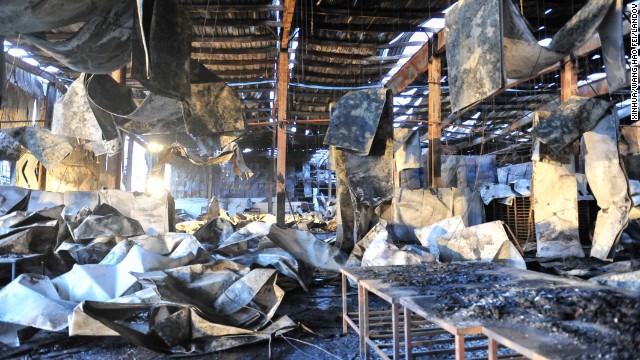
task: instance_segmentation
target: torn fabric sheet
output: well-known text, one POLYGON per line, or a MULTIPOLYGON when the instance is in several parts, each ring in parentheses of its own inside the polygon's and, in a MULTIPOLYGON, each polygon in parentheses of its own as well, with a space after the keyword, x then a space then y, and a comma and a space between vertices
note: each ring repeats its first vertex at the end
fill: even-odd
POLYGON ((455 188, 443 188, 431 190, 422 190, 396 189, 392 203, 393 218, 392 231, 396 238, 417 242, 418 240, 414 232, 415 228, 421 228, 455 216, 461 216, 464 224, 468 226, 484 223, 484 206, 479 192, 466 188, 461 189, 455 188))
POLYGON ((133 42, 132 65, 131 76, 137 80, 147 89, 157 94, 178 100, 184 100, 190 98, 190 81, 189 68, 191 53, 191 23, 187 14, 176 0, 136 0, 136 9, 133 42))
POLYGON ((532 163, 530 162, 506 166, 497 168, 497 175, 499 184, 509 184, 517 180, 524 179, 531 179, 532 169, 532 163))
POLYGON ((563 103, 546 118, 540 118, 540 122, 534 129, 532 133, 536 138, 556 152, 560 152, 579 138, 583 133, 592 129, 602 117, 609 106, 605 101, 593 98, 592 99, 574 96, 563 103))
POLYGON ((457 3, 445 16, 445 36, 447 40, 447 48, 446 55, 449 74, 450 91, 452 112, 457 112, 466 107, 482 100, 504 86, 505 79, 502 55, 503 50, 501 17, 502 9, 502 0, 465 0, 457 3))
POLYGON ((49 169, 60 163, 66 156, 70 154, 73 149, 73 145, 68 137, 54 134, 46 128, 40 127, 27 126, 2 130, 16 140, 30 152, 45 168, 49 169))
POLYGON ((591 256, 602 260, 607 259, 614 245, 619 239, 628 222, 629 211, 632 205, 629 195, 628 181, 618 153, 618 121, 616 115, 606 115, 592 130, 584 134, 585 156, 585 169, 588 182, 600 209, 596 221, 591 256))
POLYGON ((392 101, 391 91, 384 88, 370 89, 352 91, 341 97, 337 102, 334 110, 332 111, 330 124, 323 144, 334 146, 343 149, 351 150, 361 155, 365 155, 369 154, 384 109, 388 102, 392 101))
MULTIPOLYGON (((534 160, 532 169, 533 175, 533 206, 535 217, 535 227, 537 243, 537 257, 584 257, 584 253, 579 240, 579 224, 578 220, 577 185, 576 178, 573 174, 573 161, 570 165, 558 166, 534 160), (544 191, 536 191, 536 189, 544 189, 544 191)), ((539 147, 539 142, 535 145, 539 147)))
POLYGON ((515 248, 509 239, 505 231, 502 221, 496 221, 465 228, 446 235, 441 236, 437 240, 439 246, 440 260, 445 262, 471 260, 490 262, 497 260, 505 264, 508 264, 519 268, 526 269, 526 265, 523 258, 517 250, 511 252, 511 247, 515 248))
POLYGON ((158 166, 162 166, 171 161, 172 157, 176 155, 196 165, 209 165, 220 164, 232 161, 234 174, 242 179, 246 179, 253 176, 253 172, 245 164, 241 149, 234 141, 222 147, 220 153, 214 156, 201 156, 193 152, 182 146, 173 145, 165 149, 164 154, 158 163, 158 166))
POLYGON ((123 0, 79 0, 71 2, 64 0, 43 0, 37 1, 11 0, 5 0, 0 9, 0 34, 27 33, 41 32, 85 21, 95 16, 104 14, 115 5, 123 0))
POLYGON ((96 16, 87 21, 69 40, 54 42, 28 35, 24 35, 27 40, 61 63, 73 70, 84 73, 107 74, 124 67, 130 62, 131 54, 131 40, 133 29, 133 20, 134 4, 130 1, 122 1, 111 9, 109 13, 96 16))

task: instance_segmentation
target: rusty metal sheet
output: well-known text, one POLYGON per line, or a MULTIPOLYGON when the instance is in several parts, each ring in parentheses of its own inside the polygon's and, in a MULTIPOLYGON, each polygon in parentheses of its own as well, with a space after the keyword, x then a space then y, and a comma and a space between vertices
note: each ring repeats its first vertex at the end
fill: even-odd
POLYGON ((456 112, 482 100, 504 86, 505 80, 502 54, 503 50, 501 17, 502 11, 502 0, 460 0, 457 5, 446 14, 445 34, 447 41, 447 49, 446 53, 448 69, 452 112, 456 112))
POLYGON ((585 132, 591 130, 605 113, 609 104, 605 101, 597 99, 590 99, 576 96, 571 98, 562 104, 548 117, 540 119, 540 123, 534 128, 532 134, 542 142, 556 152, 560 152, 575 141, 585 132))
POLYGON ((136 23, 134 27, 131 76, 137 80, 147 89, 157 94, 179 100, 189 99, 191 90, 189 68, 191 53, 191 33, 192 29, 189 17, 176 0, 136 0, 136 23))
POLYGON ((585 159, 585 170, 589 186, 595 197, 599 208, 593 239, 593 243, 590 255, 603 260, 607 258, 624 230, 627 226, 629 214, 632 204, 629 194, 628 180, 618 153, 618 121, 616 115, 606 115, 591 131, 584 133, 585 159))
POLYGON ((77 0, 73 1, 63 0, 41 0, 37 1, 33 0, 28 1, 22 0, 3 0, 0 9, 0 34, 29 33, 41 32, 86 21, 92 17, 106 13, 110 9, 115 5, 123 1, 121 0, 77 0))
POLYGON ((26 39, 52 57, 73 70, 85 73, 106 74, 124 67, 131 61, 131 40, 133 29, 133 20, 134 6, 133 2, 127 0, 121 2, 115 6, 106 14, 96 16, 87 21, 69 40, 54 42, 28 35, 24 35, 26 39))
POLYGON ((369 154, 382 115, 386 104, 392 101, 392 94, 390 90, 383 88, 376 89, 368 89, 352 91, 341 97, 337 102, 334 109, 331 114, 331 119, 324 142, 325 145, 335 146, 342 149, 351 150, 360 154, 365 155, 369 154))
POLYGON ((74 149, 69 138, 65 136, 53 134, 50 130, 40 127, 19 127, 2 130, 16 140, 22 145, 42 163, 45 168, 52 168, 59 163, 74 149))

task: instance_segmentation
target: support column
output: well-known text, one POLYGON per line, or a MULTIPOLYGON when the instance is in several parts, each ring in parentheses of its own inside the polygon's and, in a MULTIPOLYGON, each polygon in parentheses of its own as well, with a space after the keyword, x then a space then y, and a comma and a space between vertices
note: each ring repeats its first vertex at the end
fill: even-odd
POLYGON ((428 68, 428 79, 429 83, 428 104, 428 118, 429 122, 428 127, 429 151, 428 161, 429 171, 429 186, 432 188, 438 188, 442 187, 441 169, 441 156, 442 152, 441 141, 441 124, 442 120, 441 115, 441 57, 435 54, 429 59, 428 68))
MULTIPOLYGON (((578 95, 577 76, 578 72, 577 59, 572 56, 567 56, 563 61, 560 72, 560 78, 561 82, 560 93, 561 102, 566 102, 570 97, 578 95)), ((584 170, 580 163, 580 138, 573 143, 573 148, 575 164, 575 172, 584 173, 584 170)))
MULTIPOLYGON (((45 107, 43 117, 44 122, 40 124, 45 127, 45 128, 51 129, 51 124, 53 112, 53 106, 55 101, 56 93, 55 83, 48 82, 45 97, 45 107)), ((46 190, 46 178, 47 172, 45 167, 40 162, 38 165, 38 190, 46 190)))
POLYGON ((277 146, 276 183, 276 216, 278 225, 284 226, 285 221, 286 186, 285 182, 286 176, 286 165, 287 139, 286 126, 287 98, 289 78, 288 59, 288 51, 284 50, 279 53, 278 70, 277 101, 278 110, 277 133, 277 146))
MULTIPOLYGON (((112 156, 107 156, 106 161, 106 187, 112 189, 120 189, 121 180, 122 174, 122 158, 123 160, 122 152, 118 152, 118 153, 112 156)), ((111 73, 112 78, 113 78, 122 86, 126 86, 126 68, 117 70, 111 73)))

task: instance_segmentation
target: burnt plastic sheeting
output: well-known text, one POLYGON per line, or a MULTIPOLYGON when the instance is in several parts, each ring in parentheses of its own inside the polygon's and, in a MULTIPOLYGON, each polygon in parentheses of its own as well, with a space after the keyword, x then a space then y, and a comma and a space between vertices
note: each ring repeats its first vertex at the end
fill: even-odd
MULTIPOLYGON (((6 65, 5 57, 5 53, 3 50, 0 54, 0 64, 4 64, 0 68, 0 107, 2 107, 4 98, 5 97, 6 87, 6 66, 4 66, 5 63, 6 65)), ((0 35, 0 43, 1 41, 4 45, 4 37, 0 35)), ((4 51, 4 46, 3 49, 4 51)))
POLYGON ((25 210, 28 201, 28 197, 30 193, 30 190, 18 187, 10 186, 0 186, 0 216, 3 216, 9 213, 20 210, 25 210))
POLYGON ((70 139, 66 136, 53 134, 50 130, 42 127, 20 127, 2 130, 16 140, 30 152, 45 168, 50 169, 61 162, 73 149, 70 139))
MULTIPOLYGON (((566 165, 559 165, 549 164, 539 160, 534 153, 532 172, 533 182, 533 190, 532 204, 535 215, 535 226, 537 251, 536 256, 541 257, 557 258, 572 257, 584 257, 584 253, 579 240, 579 231, 577 193, 578 195, 577 182, 574 172, 573 161, 566 165)), ((540 148, 541 142, 537 141, 536 147, 540 148)))
POLYGON ((606 76, 610 94, 619 89, 630 85, 630 72, 626 69, 625 47, 623 41, 622 4, 622 0, 615 0, 615 4, 610 7, 608 12, 599 27, 598 31, 601 43, 601 49, 605 67, 606 76))
POLYGON ((174 155, 177 155, 182 158, 187 160, 195 165, 208 165, 221 164, 227 162, 232 162, 234 174, 243 179, 253 176, 253 172, 247 167, 242 156, 242 152, 237 143, 233 142, 223 147, 220 153, 212 157, 202 157, 192 152, 183 146, 175 144, 166 149, 158 162, 158 166, 163 166, 167 163, 170 162, 174 155))
POLYGON ((132 77, 139 81, 145 88, 157 94, 179 100, 184 100, 190 98, 190 81, 189 66, 191 55, 191 24, 188 16, 176 0, 136 0, 136 16, 134 28, 132 63, 132 77))
POLYGON ((570 53, 590 39, 596 31, 599 25, 607 14, 609 9, 617 0, 590 0, 572 17, 570 21, 561 28, 554 36, 552 41, 549 46, 551 50, 566 54, 570 53))
POLYGON ((111 237, 118 236, 127 237, 145 234, 144 230, 138 221, 121 215, 107 215, 103 216, 95 215, 89 215, 78 228, 74 230, 74 238, 78 240, 84 240, 105 237, 111 237))
POLYGON ((421 150, 419 142, 419 132, 409 129, 394 129, 394 155, 396 170, 399 172, 405 169, 414 169, 423 167, 422 160, 421 150))
POLYGON ((392 100, 391 91, 383 88, 376 89, 368 89, 352 91, 343 96, 338 100, 334 109, 331 114, 331 121, 323 144, 335 146, 342 149, 350 150, 363 155, 369 154, 375 135, 378 130, 378 125, 385 109, 385 105, 392 100))
POLYGON ((592 130, 584 134, 585 158, 585 169, 588 182, 600 208, 596 221, 592 247, 590 255, 603 260, 607 258, 615 244, 619 239, 628 222, 628 217, 632 204, 629 195, 628 181, 618 153, 618 121, 616 115, 607 115, 592 130))
POLYGON ((54 42, 32 36, 26 35, 27 40, 61 63, 75 71, 86 73, 101 74, 106 74, 126 66, 131 61, 131 40, 133 29, 133 21, 134 5, 132 1, 126 0, 113 7, 108 14, 97 16, 87 21, 77 33, 69 40, 54 42))
MULTIPOLYGON (((193 235, 199 242, 203 244, 208 251, 211 251, 219 246, 220 242, 223 241, 230 236, 234 232, 233 225, 227 219, 216 217, 197 229, 193 234, 193 235)), ((215 214, 218 215, 219 211, 215 214)))
POLYGON ((331 146, 331 158, 336 177, 336 182, 337 216, 340 222, 337 232, 337 237, 336 244, 342 251, 350 252, 356 243, 354 230, 355 222, 354 216, 355 216, 354 206, 348 186, 348 180, 345 165, 345 151, 335 148, 337 147, 331 146))
POLYGON ((464 223, 469 226, 480 224, 484 222, 484 206, 479 192, 466 188, 445 188, 430 190, 412 190, 397 188, 392 201, 393 218, 390 224, 392 231, 396 238, 418 243, 418 239, 415 234, 415 230, 455 216, 461 216, 464 223))
POLYGON ((187 131, 191 134, 199 136, 224 132, 242 131, 245 129, 244 118, 244 108, 236 91, 223 82, 212 82, 214 83, 191 84, 191 97, 183 102, 183 110, 187 131))
POLYGON ((442 165, 441 176, 443 183, 443 187, 456 187, 461 188, 468 187, 474 189, 480 188, 485 183, 495 183, 497 170, 495 155, 462 156, 454 155, 441 155, 441 161, 442 165))
POLYGON ((497 175, 499 184, 509 184, 517 180, 531 179, 532 167, 531 161, 526 163, 516 164, 497 168, 497 175))
POLYGON ((0 159, 4 160, 13 161, 17 161, 22 155, 25 151, 21 144, 15 140, 15 139, 4 132, 0 132, 0 159))
POLYGON ((502 2, 504 7, 503 12, 503 31, 504 59, 506 70, 506 77, 513 79, 519 79, 533 76, 545 68, 563 59, 565 54, 556 52, 539 45, 537 40, 530 30, 530 28, 512 1, 508 0, 502 2))
POLYGON ((45 31, 86 21, 95 16, 104 14, 115 5, 123 1, 121 0, 77 0, 73 1, 63 0, 42 0, 38 1, 12 0, 3 0, 0 9, 0 34, 27 33, 32 33, 45 31))
POLYGON ((459 3, 446 14, 445 34, 447 41, 447 49, 446 54, 449 78, 452 112, 456 112, 466 107, 482 100, 504 86, 505 80, 502 54, 503 48, 501 18, 502 0, 467 0, 459 3))
POLYGON ((55 102, 53 115, 51 129, 54 134, 63 135, 91 141, 102 141, 103 139, 101 128, 96 119, 89 103, 84 82, 84 76, 79 76, 70 86, 65 94, 55 102))
POLYGON ((261 331, 248 331, 244 329, 219 324, 202 315, 197 307, 176 303, 165 303, 160 306, 156 304, 136 304, 97 302, 82 302, 74 312, 71 325, 74 326, 73 320, 79 317, 94 319, 93 323, 84 318, 86 324, 80 324, 73 329, 80 328, 74 333, 80 333, 84 335, 93 335, 82 328, 87 326, 96 327, 96 321, 104 326, 98 328, 103 332, 109 329, 135 344, 162 353, 185 355, 197 355, 217 352, 261 341, 267 341, 294 328, 296 324, 286 316, 280 318, 261 331), (134 324, 127 322, 130 317, 135 319, 136 315, 150 320, 148 326, 149 332, 136 330, 134 324), (155 322, 150 319, 157 319, 161 321, 155 322))
POLYGON ((283 229, 274 224, 270 228, 269 233, 267 237, 280 247, 291 254, 297 259, 307 264, 323 270, 330 271, 339 272, 341 267, 345 265, 349 257, 337 248, 315 238, 312 234, 308 232, 290 229, 283 229))
POLYGON ((540 123, 533 129, 533 135, 546 145, 556 152, 560 152, 579 138, 583 133, 592 129, 598 122, 605 113, 608 107, 608 103, 602 100, 579 97, 572 97, 563 103, 548 117, 540 120, 540 123))
POLYGON ((101 127, 103 133, 103 137, 107 140, 111 140, 119 137, 119 133, 116 125, 124 124, 129 121, 125 116, 133 112, 137 109, 133 99, 131 90, 122 84, 118 84, 110 75, 91 75, 86 77, 85 84, 87 97, 93 113, 101 127))
POLYGON ((633 123, 628 126, 623 126, 621 129, 621 134, 620 151, 622 155, 640 154, 640 121, 638 121, 633 123))
POLYGON ((447 62, 449 66, 449 80, 452 90, 452 110, 456 112, 482 100, 489 96, 505 84, 506 78, 521 79, 531 76, 562 59, 583 45, 598 31, 600 35, 610 93, 628 84, 628 72, 626 68, 622 35, 621 0, 591 0, 580 9, 562 29, 558 30, 548 48, 540 46, 516 7, 511 1, 501 0, 482 1, 476 0, 463 1, 446 14, 447 43, 452 45, 447 53, 447 62))

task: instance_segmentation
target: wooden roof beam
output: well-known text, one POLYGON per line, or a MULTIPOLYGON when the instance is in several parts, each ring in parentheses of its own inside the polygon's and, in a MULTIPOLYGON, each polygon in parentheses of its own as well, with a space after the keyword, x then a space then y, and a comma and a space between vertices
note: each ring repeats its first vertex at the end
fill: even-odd
POLYGON ((42 78, 53 84, 56 88, 58 90, 64 93, 66 92, 66 88, 63 82, 54 75, 50 73, 45 71, 37 66, 32 65, 19 58, 13 56, 7 53, 4 54, 6 64, 14 65, 15 67, 42 78))

